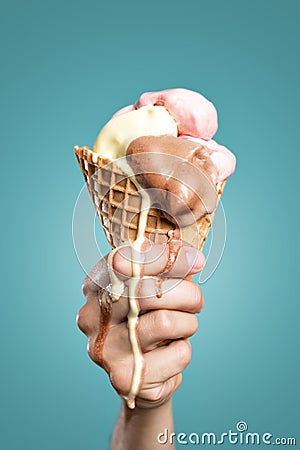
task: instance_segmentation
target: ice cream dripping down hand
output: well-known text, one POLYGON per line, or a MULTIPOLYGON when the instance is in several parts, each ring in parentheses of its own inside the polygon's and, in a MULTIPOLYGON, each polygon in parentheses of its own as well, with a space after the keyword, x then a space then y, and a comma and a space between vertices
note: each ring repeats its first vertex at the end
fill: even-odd
MULTIPOLYGON (((135 399, 139 393, 145 368, 144 356, 138 340, 139 300, 138 292, 140 280, 143 276, 139 259, 146 236, 153 241, 163 238, 162 242, 172 246, 186 242, 198 249, 202 249, 226 180, 235 171, 236 157, 225 147, 212 140, 218 128, 217 112, 213 104, 199 93, 182 88, 143 93, 133 104, 119 110, 107 123, 98 135, 92 151, 86 147, 76 147, 75 152, 107 237, 114 249, 110 254, 107 261, 110 275, 111 287, 107 303, 122 300, 123 282, 128 286, 128 329, 134 363, 130 390, 124 398, 131 409, 135 408, 135 399), (131 259, 132 277, 120 282, 115 275, 112 268, 112 259, 117 246, 128 245, 129 240, 131 248, 131 259), (178 239, 174 236, 179 230, 178 239)), ((172 264, 177 259, 172 257, 172 264)))

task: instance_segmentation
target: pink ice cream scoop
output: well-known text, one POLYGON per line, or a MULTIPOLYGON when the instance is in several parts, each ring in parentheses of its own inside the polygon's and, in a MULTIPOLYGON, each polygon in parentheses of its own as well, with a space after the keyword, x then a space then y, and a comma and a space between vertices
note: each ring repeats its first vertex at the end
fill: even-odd
POLYGON ((149 105, 160 106, 164 106, 173 117, 178 127, 178 135, 189 135, 197 138, 201 138, 207 140, 211 139, 217 131, 218 126, 216 109, 212 103, 199 93, 182 88, 171 89, 155 92, 149 92, 142 94, 134 106, 138 108, 149 105))
POLYGON ((202 139, 195 138, 190 136, 182 135, 180 138, 198 143, 205 147, 209 154, 212 161, 218 170, 218 181, 222 181, 226 179, 233 174, 236 164, 236 158, 234 154, 224 146, 219 144, 213 140, 206 141, 202 139))

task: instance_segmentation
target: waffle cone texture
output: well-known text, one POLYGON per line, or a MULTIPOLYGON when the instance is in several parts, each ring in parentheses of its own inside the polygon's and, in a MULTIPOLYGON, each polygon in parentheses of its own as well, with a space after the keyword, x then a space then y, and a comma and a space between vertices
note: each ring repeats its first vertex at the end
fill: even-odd
MULTIPOLYGON (((75 146, 74 151, 82 172, 88 189, 107 238, 112 248, 119 247, 122 243, 135 240, 137 236, 138 226, 142 200, 141 196, 131 179, 123 173, 116 163, 102 157, 87 147, 79 147, 75 146)), ((157 244, 167 243, 176 231, 176 226, 164 216, 162 210, 151 208, 148 213, 145 233, 145 237, 157 244)), ((213 220, 213 214, 207 214, 198 221, 191 225, 180 230, 181 239, 200 250, 202 250, 213 220)), ((226 180, 216 185, 218 196, 220 198, 222 194, 226 180)))

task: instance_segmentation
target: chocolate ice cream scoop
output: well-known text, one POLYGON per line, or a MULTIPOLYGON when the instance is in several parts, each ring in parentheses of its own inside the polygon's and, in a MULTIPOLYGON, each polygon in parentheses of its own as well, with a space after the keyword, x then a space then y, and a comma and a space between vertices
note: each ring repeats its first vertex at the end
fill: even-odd
POLYGON ((213 212, 216 208, 218 199, 215 185, 218 174, 217 168, 213 163, 206 148, 198 143, 181 139, 168 135, 161 136, 143 136, 132 141, 128 146, 126 155, 127 161, 133 171, 138 182, 150 194, 152 206, 163 210, 168 219, 181 226, 186 226, 213 212))

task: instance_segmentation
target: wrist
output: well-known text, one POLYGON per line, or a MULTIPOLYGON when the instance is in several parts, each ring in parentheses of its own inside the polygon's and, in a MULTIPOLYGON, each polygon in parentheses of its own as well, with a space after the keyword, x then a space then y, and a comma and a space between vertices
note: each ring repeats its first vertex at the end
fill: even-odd
MULTIPOLYGON (((174 429, 171 399, 168 399, 167 401, 160 405, 150 408, 145 408, 137 406, 133 409, 129 409, 125 401, 123 401, 118 421, 112 439, 112 449, 117 450, 128 450, 133 448, 137 448, 145 450, 152 450, 161 448, 161 444, 157 442, 158 435, 166 429, 171 433, 172 433, 174 429)), ((172 448, 168 446, 167 448, 172 448)))

